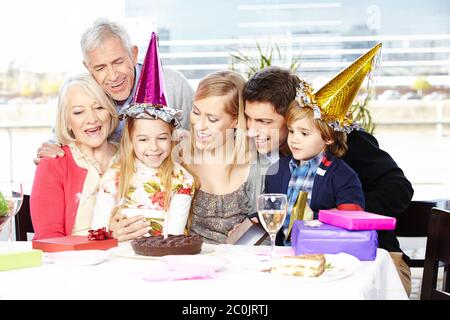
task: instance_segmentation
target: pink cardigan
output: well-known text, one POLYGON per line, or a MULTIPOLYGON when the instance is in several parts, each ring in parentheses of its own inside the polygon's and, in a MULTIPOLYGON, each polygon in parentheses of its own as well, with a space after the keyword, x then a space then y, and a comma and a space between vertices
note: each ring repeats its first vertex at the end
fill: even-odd
POLYGON ((79 201, 87 174, 87 170, 78 166, 75 162, 69 147, 63 146, 65 154, 63 157, 42 159, 36 169, 30 200, 30 206, 32 222, 35 233, 34 239, 43 239, 71 235, 77 213, 79 201))

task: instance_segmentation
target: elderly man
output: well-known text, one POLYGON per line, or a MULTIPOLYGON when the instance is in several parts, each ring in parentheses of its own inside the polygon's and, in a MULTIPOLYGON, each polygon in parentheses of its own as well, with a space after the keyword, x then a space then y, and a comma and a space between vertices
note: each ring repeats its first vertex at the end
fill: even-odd
MULTIPOLYGON (((138 47, 132 44, 127 31, 118 23, 103 19, 97 19, 83 34, 80 41, 83 58, 83 64, 101 86, 105 92, 115 100, 118 113, 132 102, 141 70, 142 65, 137 63, 138 53, 138 47)), ((163 68, 164 74, 168 104, 173 107, 183 111, 183 120, 182 127, 187 129, 189 125, 189 114, 192 107, 194 91, 181 73, 168 68, 163 68)), ((57 144, 46 142, 39 148, 35 164, 39 163, 40 158, 61 156, 64 154, 57 144)), ((113 140, 119 141, 123 126, 123 120, 113 134, 113 140)))

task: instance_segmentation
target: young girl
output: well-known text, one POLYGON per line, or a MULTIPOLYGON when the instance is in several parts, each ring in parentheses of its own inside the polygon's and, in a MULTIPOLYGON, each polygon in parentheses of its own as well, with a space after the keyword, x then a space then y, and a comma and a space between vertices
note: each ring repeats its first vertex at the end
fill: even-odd
MULTIPOLYGON (((167 233, 177 235, 184 233, 194 190, 194 180, 191 174, 179 164, 173 162, 171 153, 173 147, 172 134, 176 125, 179 125, 178 114, 175 110, 167 107, 158 108, 154 107, 143 108, 139 106, 129 107, 124 117, 128 117, 120 144, 120 159, 104 176, 101 181, 94 214, 92 228, 110 227, 110 219, 120 215, 129 217, 142 214, 150 223, 149 230, 150 235, 157 236, 162 234, 164 225, 168 227, 167 233)), ((110 229, 114 232, 114 223, 110 229)))
POLYGON ((153 236, 164 234, 180 235, 184 233, 188 217, 194 189, 194 180, 187 170, 173 161, 172 156, 173 143, 172 136, 174 129, 180 126, 181 112, 169 107, 166 101, 165 89, 161 63, 158 56, 157 35, 152 33, 148 49, 144 61, 132 104, 121 112, 121 120, 127 119, 122 135, 119 148, 120 160, 106 173, 100 184, 92 225, 93 230, 107 226, 120 241, 132 239, 144 235, 148 232, 153 236), (143 216, 147 219, 147 225, 138 222, 143 216))
POLYGON ((300 191, 308 192, 308 204, 315 214, 321 209, 364 210, 364 196, 361 184, 357 175, 341 158, 347 150, 345 131, 336 131, 324 114, 320 116, 320 110, 312 101, 311 88, 302 80, 298 90, 299 94, 289 107, 286 116, 286 120, 288 128, 288 145, 292 155, 281 159, 279 163, 279 170, 277 174, 270 176, 266 176, 265 187, 265 193, 271 193, 278 192, 287 194, 288 200, 288 217, 285 221, 285 227, 289 225, 289 217, 300 191))

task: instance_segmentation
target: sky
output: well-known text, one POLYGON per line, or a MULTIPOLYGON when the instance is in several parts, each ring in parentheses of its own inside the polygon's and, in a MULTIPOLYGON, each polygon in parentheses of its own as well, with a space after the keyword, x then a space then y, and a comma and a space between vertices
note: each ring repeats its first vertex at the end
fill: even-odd
POLYGON ((0 5, 0 39, 1 43, 0 58, 0 71, 4 70, 10 61, 14 61, 22 69, 32 69, 36 71, 55 71, 74 70, 78 68, 82 68, 79 41, 81 35, 85 28, 96 18, 100 16, 106 16, 112 19, 121 19, 124 11, 124 0, 80 0, 74 1, 42 0, 1 0, 0 5))

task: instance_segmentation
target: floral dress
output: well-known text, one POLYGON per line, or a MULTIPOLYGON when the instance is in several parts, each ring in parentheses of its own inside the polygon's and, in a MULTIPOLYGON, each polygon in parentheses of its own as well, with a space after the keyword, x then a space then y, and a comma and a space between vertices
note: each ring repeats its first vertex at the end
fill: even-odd
POLYGON ((194 180, 191 174, 179 164, 174 163, 174 169, 172 175, 172 196, 168 212, 164 212, 164 199, 166 192, 158 174, 158 169, 148 167, 140 161, 136 159, 136 165, 137 171, 133 176, 127 193, 125 199, 117 199, 118 190, 119 168, 115 167, 108 170, 102 178, 97 198, 92 224, 92 228, 96 229, 109 226, 112 212, 116 206, 123 204, 121 214, 126 215, 128 217, 139 215, 143 215, 146 219, 150 221, 150 229, 149 233, 154 236, 162 234, 164 225, 168 227, 168 234, 184 234, 194 190, 194 180))

